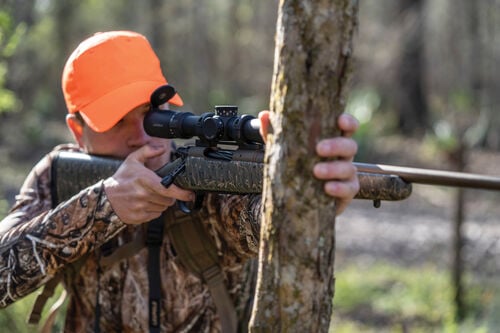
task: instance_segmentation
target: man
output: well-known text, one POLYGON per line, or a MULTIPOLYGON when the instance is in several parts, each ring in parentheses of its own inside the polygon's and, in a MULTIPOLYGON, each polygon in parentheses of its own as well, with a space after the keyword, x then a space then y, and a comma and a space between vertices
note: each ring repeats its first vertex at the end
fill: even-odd
MULTIPOLYGON (((4 307, 30 293, 62 272, 71 297, 68 307, 65 326, 66 332, 145 332, 149 331, 147 248, 108 266, 102 264, 102 245, 109 244, 115 249, 144 233, 143 224, 157 217, 177 200, 192 201, 194 193, 172 185, 165 189, 153 170, 168 162, 172 148, 170 140, 151 137, 144 132, 142 120, 149 107, 149 96, 154 89, 166 83, 157 57, 146 39, 140 34, 123 30, 96 34, 82 42, 68 59, 63 72, 62 86, 68 110, 67 124, 77 144, 56 147, 56 151, 73 150, 126 159, 114 175, 85 189, 53 209, 50 190, 52 154, 48 154, 33 169, 27 178, 10 213, 0 224, 0 306, 4 307)), ((239 316, 243 320, 251 294, 252 268, 245 263, 258 253, 260 195, 239 196, 210 194, 205 199, 202 209, 204 223, 211 232, 219 251, 227 285, 239 316)), ((213 301, 205 285, 177 262, 171 241, 164 235, 160 255, 161 294, 160 325, 162 332, 214 332, 221 328, 213 301)), ((359 189, 355 168, 351 162, 358 146, 351 138, 325 139, 317 145, 317 154, 336 159, 317 164, 313 172, 320 179, 325 179, 325 191, 337 199, 340 213, 359 189)), ((357 129, 357 123, 352 117, 346 115, 339 117, 339 127, 349 136, 357 129)), ((263 130, 267 129, 268 113, 263 111, 260 115, 263 130)), ((184 103, 178 94, 168 102, 180 106, 184 103)))

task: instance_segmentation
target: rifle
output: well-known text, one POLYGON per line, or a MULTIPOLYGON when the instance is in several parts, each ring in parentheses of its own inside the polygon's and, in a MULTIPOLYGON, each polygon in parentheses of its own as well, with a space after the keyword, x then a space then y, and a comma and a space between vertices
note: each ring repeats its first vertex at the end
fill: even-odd
MULTIPOLYGON (((173 183, 182 188, 191 190, 198 194, 209 192, 240 194, 256 194, 262 192, 264 157, 264 144, 259 132, 260 124, 258 119, 250 115, 238 115, 237 106, 217 106, 214 113, 209 112, 198 116, 191 113, 158 109, 175 94, 175 89, 167 84, 154 91, 151 97, 152 108, 146 115, 144 121, 145 131, 152 136, 174 139, 188 139, 196 137, 195 144, 189 144, 176 150, 174 160, 155 171, 162 179, 162 184, 167 187, 173 183)), ((403 200, 411 195, 412 183, 474 188, 492 190, 500 190, 500 177, 487 176, 467 173, 362 163, 354 163, 358 170, 360 189, 355 198, 373 200, 375 207, 379 207, 381 202, 403 200)), ((60 152, 54 157, 52 167, 54 186, 52 196, 55 203, 63 201, 99 180, 111 176, 118 168, 121 161, 105 157, 72 152, 60 152)))

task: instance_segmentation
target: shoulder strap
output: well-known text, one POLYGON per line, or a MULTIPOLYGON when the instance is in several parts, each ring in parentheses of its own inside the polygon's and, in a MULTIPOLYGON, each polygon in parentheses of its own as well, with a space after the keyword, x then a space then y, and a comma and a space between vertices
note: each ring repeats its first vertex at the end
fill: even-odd
POLYGON ((229 293, 224 283, 224 276, 219 264, 219 260, 214 242, 205 229, 199 217, 195 214, 186 214, 175 208, 167 209, 166 230, 181 263, 189 270, 200 278, 207 284, 219 316, 223 333, 237 333, 237 318, 234 306, 230 298, 229 293))
POLYGON ((31 311, 28 319, 28 323, 35 325, 39 323, 44 306, 49 298, 52 297, 57 286, 62 280, 62 274, 58 274, 46 283, 43 288, 41 293, 36 296, 35 302, 31 311))
POLYGON ((56 317, 58 313, 65 301, 68 295, 66 290, 63 290, 57 301, 53 304, 49 311, 49 313, 47 319, 42 327, 39 332, 42 333, 51 333, 54 326, 54 324, 56 317))

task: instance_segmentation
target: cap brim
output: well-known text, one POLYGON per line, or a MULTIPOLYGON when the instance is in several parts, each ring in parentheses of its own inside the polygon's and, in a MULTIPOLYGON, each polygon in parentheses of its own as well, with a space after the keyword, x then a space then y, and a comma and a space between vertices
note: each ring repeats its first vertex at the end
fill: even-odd
MULTIPOLYGON (((151 81, 141 81, 132 83, 128 85, 118 88, 96 100, 79 110, 86 123, 96 132, 104 132, 110 129, 128 113, 133 109, 139 106, 150 102, 150 94, 161 85, 165 84, 165 82, 151 81)), ((183 102, 180 96, 177 94, 167 102, 177 106, 182 106, 183 102)))

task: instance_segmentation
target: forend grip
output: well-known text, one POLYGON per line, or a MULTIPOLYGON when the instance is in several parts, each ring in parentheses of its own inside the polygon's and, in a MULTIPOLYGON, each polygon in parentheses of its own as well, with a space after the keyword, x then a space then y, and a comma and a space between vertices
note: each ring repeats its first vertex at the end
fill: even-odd
POLYGON ((396 175, 375 174, 375 173, 358 172, 358 177, 360 185, 360 191, 356 194, 355 199, 381 200, 388 201, 397 201, 406 199, 411 195, 412 189, 412 184, 403 180, 402 178, 396 175))

